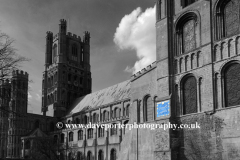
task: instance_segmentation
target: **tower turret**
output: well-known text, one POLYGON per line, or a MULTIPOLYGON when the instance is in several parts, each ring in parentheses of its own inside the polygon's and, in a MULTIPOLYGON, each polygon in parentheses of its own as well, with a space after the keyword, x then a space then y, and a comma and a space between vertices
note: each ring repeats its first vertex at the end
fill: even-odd
POLYGON ((89 45, 90 43, 90 32, 86 31, 84 33, 83 40, 85 44, 89 45))
POLYGON ((9 104, 11 96, 11 84, 9 80, 8 79, 0 81, 0 157, 3 157, 7 155, 7 147, 8 129, 8 116, 9 104))
POLYGON ((8 136, 7 155, 8 158, 20 158, 21 146, 20 140, 21 136, 23 136, 24 132, 23 131, 23 122, 24 118, 27 113, 28 95, 28 73, 21 71, 17 70, 12 72, 11 87, 11 100, 9 104, 9 115, 8 119, 9 125, 8 132, 8 136))
POLYGON ((61 34, 65 34, 66 36, 67 28, 67 21, 64 19, 60 19, 59 30, 60 35, 61 34))
POLYGON ((52 51, 53 37, 53 33, 49 31, 45 34, 47 34, 46 37, 46 48, 45 59, 45 63, 46 67, 47 67, 52 64, 52 51))

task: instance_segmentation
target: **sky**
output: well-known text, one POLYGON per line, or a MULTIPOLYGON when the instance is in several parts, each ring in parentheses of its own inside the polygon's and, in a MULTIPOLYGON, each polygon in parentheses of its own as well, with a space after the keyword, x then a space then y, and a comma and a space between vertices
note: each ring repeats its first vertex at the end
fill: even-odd
POLYGON ((82 37, 84 31, 89 31, 91 36, 90 45, 90 58, 92 78, 92 91, 94 92, 129 79, 133 73, 140 70, 155 61, 156 55, 155 19, 155 0, 1 0, 0 11, 0 31, 6 33, 15 40, 14 46, 17 50, 18 54, 32 60, 22 64, 20 69, 29 73, 29 78, 32 82, 29 85, 28 102, 29 100, 28 113, 34 113, 41 114, 41 88, 42 74, 44 70, 45 50, 45 39, 47 31, 52 31, 54 35, 58 32, 59 19, 66 19, 68 22, 68 31, 73 33, 82 37))

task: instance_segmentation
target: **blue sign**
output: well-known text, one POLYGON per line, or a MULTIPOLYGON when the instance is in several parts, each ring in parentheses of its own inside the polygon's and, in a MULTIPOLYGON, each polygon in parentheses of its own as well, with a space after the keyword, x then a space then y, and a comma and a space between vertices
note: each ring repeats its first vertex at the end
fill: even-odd
POLYGON ((160 117, 169 116, 170 108, 170 100, 166 100, 168 101, 165 101, 157 103, 157 118, 160 117))

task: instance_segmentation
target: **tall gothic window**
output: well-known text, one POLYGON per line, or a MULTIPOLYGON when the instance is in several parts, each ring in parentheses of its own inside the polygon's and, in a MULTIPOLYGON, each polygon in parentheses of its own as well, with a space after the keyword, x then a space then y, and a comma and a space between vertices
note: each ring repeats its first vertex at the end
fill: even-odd
POLYGON ((216 11, 215 23, 216 31, 216 39, 220 39, 224 37, 226 37, 239 33, 240 29, 240 4, 239 0, 222 0, 217 4, 216 11))
POLYGON ((166 17, 167 13, 167 0, 157 0, 156 5, 156 17, 157 21, 158 21, 166 17))
POLYGON ((54 64, 56 62, 57 50, 57 44, 54 44, 53 49, 53 57, 52 58, 54 64))
POLYGON ((74 43, 74 45, 72 45, 72 60, 78 61, 77 60, 77 47, 74 43))
POLYGON ((225 85, 225 106, 227 107, 231 106, 240 105, 240 80, 239 82, 240 76, 240 64, 236 63, 234 64, 233 64, 227 68, 226 69, 224 75, 225 85))
POLYGON ((183 91, 183 114, 185 114, 196 113, 197 111, 197 83, 195 77, 191 76, 188 77, 184 80, 183 81, 182 87, 183 91))

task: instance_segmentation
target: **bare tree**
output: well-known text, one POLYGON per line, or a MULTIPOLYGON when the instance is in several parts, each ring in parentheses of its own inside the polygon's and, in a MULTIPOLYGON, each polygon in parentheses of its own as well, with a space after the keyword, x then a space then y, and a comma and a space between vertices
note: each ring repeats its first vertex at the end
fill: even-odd
POLYGON ((67 159, 68 160, 72 160, 77 158, 77 151, 73 146, 69 146, 68 143, 59 143, 59 139, 55 139, 51 136, 48 137, 37 137, 33 139, 33 144, 34 144, 31 149, 29 157, 30 159, 39 160, 63 160, 67 159), (71 157, 69 157, 69 153, 71 153, 71 157))
POLYGON ((13 44, 14 40, 7 35, 7 34, 0 31, 0 80, 6 79, 7 78, 11 75, 12 71, 18 68, 20 63, 23 62, 30 60, 26 58, 17 54, 16 51, 16 50, 13 46, 13 44))

